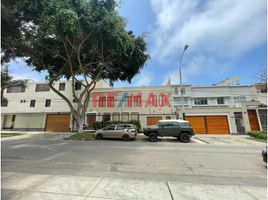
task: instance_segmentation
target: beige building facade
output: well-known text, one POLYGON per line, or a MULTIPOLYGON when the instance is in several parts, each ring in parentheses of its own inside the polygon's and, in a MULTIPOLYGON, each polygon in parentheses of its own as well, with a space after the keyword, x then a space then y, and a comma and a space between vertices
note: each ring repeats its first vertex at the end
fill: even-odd
MULTIPOLYGON (((176 85, 153 86, 131 87, 117 88, 111 87, 103 81, 100 81, 92 92, 89 106, 86 113, 84 124, 86 128, 93 128, 94 122, 117 121, 124 121, 139 120, 142 127, 155 124, 161 119, 174 119, 183 117, 190 121, 196 133, 207 134, 220 134, 243 133, 252 130, 263 130, 267 131, 267 92, 260 90, 253 85, 227 85, 199 86, 183 85, 184 107, 182 111, 182 101, 180 97, 180 87, 176 85)), ((56 94, 50 90, 46 83, 27 82, 24 88, 17 87, 9 88, 4 91, 4 97, 8 100, 1 103, 1 129, 25 130, 30 131, 68 131, 72 130, 74 124, 67 103, 56 94)), ((54 86, 58 89, 75 105, 71 91, 71 83, 67 81, 58 81, 54 86)), ((75 92, 78 94, 82 91, 78 84, 75 92)))

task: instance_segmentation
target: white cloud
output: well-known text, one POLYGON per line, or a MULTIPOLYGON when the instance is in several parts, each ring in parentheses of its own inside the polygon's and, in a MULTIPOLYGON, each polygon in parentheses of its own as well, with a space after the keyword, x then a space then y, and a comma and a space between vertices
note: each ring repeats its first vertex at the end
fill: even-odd
MULTIPOLYGON (((231 63, 249 51, 266 43, 266 1, 260 0, 205 0, 207 1, 199 0, 192 1, 180 0, 151 0, 151 6, 156 18, 154 29, 152 37, 153 41, 152 48, 152 58, 163 64, 168 63, 176 58, 177 62, 185 44, 190 45, 184 58, 183 81, 190 83, 193 78, 203 75, 203 77, 216 76, 222 75, 232 67, 231 63)), ((164 78, 164 85, 167 81, 170 75, 172 82, 179 83, 178 73, 179 69, 168 71, 164 78)))
MULTIPOLYGON (((227 63, 222 63, 219 67, 216 60, 212 58, 207 58, 203 56, 196 56, 185 65, 182 65, 182 78, 183 84, 191 84, 191 80, 195 78, 202 77, 204 78, 202 79, 207 79, 210 77, 220 78, 222 75, 229 71, 229 70, 231 66, 227 63)), ((164 77, 163 85, 164 83, 165 85, 170 77, 171 83, 172 84, 179 84, 180 79, 179 78, 179 67, 178 67, 174 70, 168 71, 164 77)))
POLYGON ((133 80, 132 82, 133 82, 135 86, 147 86, 151 84, 153 79, 153 73, 145 71, 143 71, 137 75, 133 80))
POLYGON ((263 43, 266 39, 266 2, 262 0, 219 0, 207 1, 197 0, 193 1, 177 0, 151 0, 152 8, 156 16, 155 29, 153 36, 154 41, 152 55, 158 59, 163 60, 178 54, 186 43, 190 45, 191 52, 198 53, 213 54, 220 57, 228 57, 238 56, 263 43))

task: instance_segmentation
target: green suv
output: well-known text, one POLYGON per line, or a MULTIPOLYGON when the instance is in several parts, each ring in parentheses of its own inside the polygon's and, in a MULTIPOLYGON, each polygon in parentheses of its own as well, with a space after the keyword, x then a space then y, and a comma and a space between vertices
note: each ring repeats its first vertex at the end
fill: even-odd
POLYGON ((144 135, 148 136, 150 141, 155 142, 158 140, 158 137, 166 137, 164 136, 177 137, 181 142, 185 143, 188 143, 190 140, 191 136, 193 136, 194 135, 193 130, 190 123, 188 121, 182 120, 159 120, 158 123, 158 125, 150 126, 144 128, 144 135))

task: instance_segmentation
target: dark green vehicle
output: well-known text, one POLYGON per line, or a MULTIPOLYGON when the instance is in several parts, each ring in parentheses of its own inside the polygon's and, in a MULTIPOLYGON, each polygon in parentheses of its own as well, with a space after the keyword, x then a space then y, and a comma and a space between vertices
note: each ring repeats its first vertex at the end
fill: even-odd
POLYGON ((150 141, 155 142, 158 140, 158 137, 166 137, 164 136, 174 137, 178 138, 181 142, 186 143, 188 143, 190 140, 191 136, 193 136, 194 135, 193 130, 190 123, 188 121, 182 120, 159 120, 157 125, 151 126, 144 128, 144 135, 148 136, 150 141))

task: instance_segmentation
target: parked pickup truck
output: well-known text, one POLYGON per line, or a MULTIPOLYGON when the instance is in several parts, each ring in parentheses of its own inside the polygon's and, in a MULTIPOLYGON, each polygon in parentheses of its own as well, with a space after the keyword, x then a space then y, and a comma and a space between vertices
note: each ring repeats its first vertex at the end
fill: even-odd
POLYGON ((190 123, 188 121, 184 120, 159 120, 157 125, 145 127, 144 130, 144 135, 148 136, 150 141, 155 142, 158 140, 158 137, 163 137, 167 136, 176 137, 182 142, 184 143, 188 143, 190 140, 191 136, 193 136, 194 135, 193 130, 190 123))

